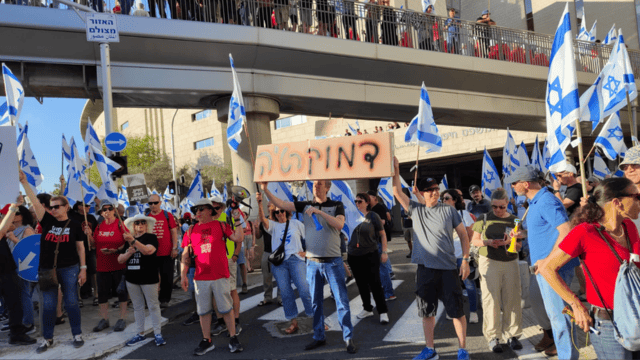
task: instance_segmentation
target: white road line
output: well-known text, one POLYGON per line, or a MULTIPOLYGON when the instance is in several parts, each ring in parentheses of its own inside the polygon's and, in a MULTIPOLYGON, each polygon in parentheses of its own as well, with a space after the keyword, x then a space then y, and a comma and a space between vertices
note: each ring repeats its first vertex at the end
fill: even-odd
POLYGON ((395 342, 404 342, 417 343, 424 342, 424 335, 422 327, 422 319, 417 314, 417 300, 414 300, 401 317, 395 324, 382 341, 395 342))
MULTIPOLYGON (((279 307, 279 308, 268 313, 259 318, 259 320, 268 320, 285 321, 286 319, 284 312, 284 307, 279 307)), ((330 288, 328 284, 325 284, 323 291, 323 298, 325 299, 330 296, 330 288)), ((298 297, 296 300, 297 307, 300 312, 304 313, 304 307, 301 299, 298 297)), ((295 287, 292 285, 293 289, 295 287)))

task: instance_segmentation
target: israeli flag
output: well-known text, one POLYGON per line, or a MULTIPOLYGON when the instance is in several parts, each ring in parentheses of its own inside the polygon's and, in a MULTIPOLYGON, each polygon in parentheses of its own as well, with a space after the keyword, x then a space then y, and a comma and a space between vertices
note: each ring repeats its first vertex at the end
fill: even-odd
POLYGON ((617 35, 615 27, 615 25, 616 27, 615 22, 612 27, 608 33, 603 41, 603 44, 606 45, 610 45, 614 43, 617 39, 617 35))
POLYGON ((19 80, 3 62, 2 65, 2 71, 5 90, 6 102, 6 108, 4 104, 0 110, 0 126, 5 125, 12 126, 17 123, 21 112, 24 101, 24 90, 19 80))
POLYGON ((393 190, 392 177, 388 177, 384 178, 381 178, 377 190, 378 195, 380 196, 388 209, 392 209, 395 204, 395 200, 393 194, 393 190))
POLYGON ((226 204, 226 203, 228 199, 228 192, 226 183, 225 182, 223 189, 223 193, 222 195, 224 203, 226 204))
POLYGON ((509 130, 507 128, 507 138, 505 144, 503 148, 502 169, 503 176, 505 177, 511 174, 519 165, 518 157, 516 155, 516 146, 515 141, 509 130))
POLYGON ((583 18, 582 18, 580 30, 577 36, 577 40, 588 41, 589 41, 590 37, 590 33, 587 31, 586 26, 586 15, 583 15, 583 18))
POLYGON ((564 152, 570 143, 576 120, 579 116, 579 96, 575 65, 573 43, 571 33, 571 20, 567 2, 555 35, 551 53, 546 95, 545 97, 548 144, 551 156, 549 169, 553 171, 565 160, 564 152))
POLYGON ((168 201, 170 201, 173 197, 174 196, 170 193, 170 189, 168 184, 163 195, 163 200, 168 201))
POLYGON ((180 203, 179 206, 181 214, 183 215, 186 213, 190 213, 190 208, 194 205, 188 198, 184 198, 180 203))
POLYGON ((71 158, 66 187, 63 194, 65 196, 69 199, 71 203, 82 202, 89 205, 93 200, 98 192, 98 189, 93 185, 89 183, 84 172, 86 168, 83 160, 80 156, 74 139, 72 137, 70 146, 71 150, 71 158))
POLYGON ((595 140, 594 144, 602 150, 607 158, 611 160, 615 160, 619 156, 623 157, 627 149, 626 145, 624 143, 624 139, 619 116, 619 113, 614 113, 610 117, 603 127, 598 136, 595 140))
POLYGON ((598 151, 596 151, 594 157, 593 171, 593 175, 597 178, 601 180, 605 179, 606 177, 611 175, 611 173, 606 164, 604 160, 601 156, 598 151))
POLYGON ((123 205, 126 208, 130 207, 130 204, 127 191, 125 186, 123 185, 122 184, 118 197, 118 203, 123 205))
POLYGON ((196 174, 191 184, 187 194, 186 198, 193 203, 195 203, 199 200, 205 197, 204 190, 203 181, 199 170, 196 170, 196 174))
POLYGON ((213 198, 214 196, 218 196, 222 197, 222 195, 218 189, 217 188, 215 184, 215 180, 213 180, 211 188, 210 196, 208 197, 213 198))
POLYGON ((525 144, 523 140, 520 145, 517 149, 517 157, 519 162, 519 166, 523 166, 528 165, 530 164, 529 160, 529 156, 525 144))
POLYGON ((308 180, 306 180, 303 186, 298 189, 297 198, 298 201, 312 201, 314 197, 313 192, 313 182, 308 180))
POLYGON ((501 186, 499 174, 495 165, 492 159, 487 151, 485 146, 483 158, 482 173, 482 178, 481 185, 483 194, 490 198, 493 191, 501 186))
POLYGON ((103 196, 106 197, 99 199, 109 199, 113 203, 118 202, 118 197, 117 186, 112 179, 112 175, 115 171, 119 170, 121 166, 117 163, 108 158, 102 154, 101 148, 97 148, 91 143, 89 152, 92 156, 96 164, 98 171, 103 182, 104 192, 103 196))
POLYGON ((17 140, 17 150, 20 167, 24 173, 28 182, 34 191, 34 194, 37 190, 36 189, 43 182, 43 176, 40 171, 38 164, 32 151, 30 145, 27 135, 28 129, 28 123, 25 123, 24 129, 18 122, 19 134, 17 140))
POLYGON ((433 10, 431 14, 434 14, 435 16, 435 6, 436 0, 421 0, 423 14, 425 12, 429 6, 433 6, 433 10))
POLYGON ((613 175, 613 177, 624 177, 624 172, 622 170, 618 169, 613 175))
POLYGON ((239 145, 242 141, 241 136, 243 125, 246 120, 246 114, 241 91, 236 72, 233 59, 231 54, 229 54, 232 72, 233 82, 233 92, 230 99, 228 119, 227 134, 227 141, 230 149, 237 153, 239 145))
POLYGON ((352 125, 347 122, 347 124, 349 128, 349 129, 353 135, 357 135, 357 128, 356 130, 353 126, 352 128, 352 125))
POLYGON ((589 39, 590 42, 595 42, 596 40, 597 23, 597 19, 596 19, 593 24, 589 33, 590 36, 589 39))
POLYGON ((291 185, 287 182, 269 182, 267 186, 269 191, 275 196, 280 199, 284 201, 293 202, 294 200, 291 185))
POLYGON ((89 166, 92 166, 94 159, 92 153, 92 149, 95 148, 100 150, 100 153, 102 153, 102 145, 99 139, 97 134, 92 125, 89 118, 86 129, 85 138, 84 137, 85 145, 85 156, 88 162, 89 162, 89 166))
POLYGON ((534 166, 540 171, 544 173, 546 170, 545 163, 541 154, 539 145, 538 136, 536 136, 536 138, 531 156, 531 160, 530 164, 534 166))
POLYGON ((361 212, 357 208, 355 204, 355 197, 349 185, 344 180, 333 180, 332 185, 327 195, 327 197, 333 200, 342 202, 345 212, 345 223, 343 227, 342 232, 350 239, 352 233, 356 226, 364 220, 361 212))
POLYGON ((437 125, 435 124, 430 101, 427 90, 423 82, 422 84, 419 105, 419 113, 411 122, 405 134, 405 142, 412 142, 417 141, 419 146, 427 148, 426 153, 435 152, 440 152, 442 148, 442 139, 438 131, 437 125))
POLYGON ((545 139, 545 143, 544 144, 542 153, 543 165, 543 169, 545 173, 549 170, 550 159, 551 159, 549 150, 548 145, 547 139, 545 139))
POLYGON ((356 130, 360 130, 360 127, 359 122, 357 119, 355 123, 356 125, 356 130))
POLYGON ((71 150, 69 144, 68 144, 64 135, 63 133, 62 136, 62 150, 64 158, 69 162, 70 162, 71 158, 71 150))
POLYGON ((442 192, 449 189, 447 177, 447 175, 445 174, 439 185, 440 191, 441 192, 442 192))

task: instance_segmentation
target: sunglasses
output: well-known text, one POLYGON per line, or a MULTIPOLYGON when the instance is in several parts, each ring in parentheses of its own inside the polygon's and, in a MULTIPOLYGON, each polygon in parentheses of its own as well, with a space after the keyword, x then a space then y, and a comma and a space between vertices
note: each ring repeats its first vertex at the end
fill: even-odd
POLYGON ((159 201, 155 202, 148 202, 149 205, 156 205, 160 203, 159 201))
POLYGON ((282 209, 280 210, 274 210, 274 214, 285 214, 286 212, 286 210, 282 210, 282 209))
POLYGON ((492 205, 490 206, 494 209, 501 209, 503 210, 507 208, 507 206, 506 205, 500 206, 496 205, 492 205))
POLYGON ((447 201, 452 200, 452 197, 446 196, 444 198, 443 196, 443 201, 447 201))
POLYGON ((103 207, 102 210, 105 211, 113 211, 114 209, 113 207, 109 206, 105 207, 103 207))
POLYGON ((356 198, 355 203, 359 204, 364 202, 364 200, 358 199, 357 200, 356 198))
POLYGON ((221 206, 214 206, 213 209, 217 211, 221 209, 221 206))
POLYGON ((431 187, 433 188, 424 189, 423 192, 433 192, 438 191, 439 193, 439 187, 431 187))
POLYGON ((144 225, 146 224, 146 220, 141 220, 137 221, 134 221, 134 225, 144 225))
POLYGON ((203 210, 207 209, 207 206, 197 206, 199 207, 195 207, 191 209, 193 210, 195 214, 196 213, 200 211, 205 211, 203 210))
POLYGON ((620 166, 621 170, 625 171, 631 169, 637 170, 640 169, 640 164, 626 164, 624 165, 620 166))
POLYGON ((57 210, 62 207, 66 205, 53 205, 49 207, 51 208, 49 209, 56 210, 57 210))

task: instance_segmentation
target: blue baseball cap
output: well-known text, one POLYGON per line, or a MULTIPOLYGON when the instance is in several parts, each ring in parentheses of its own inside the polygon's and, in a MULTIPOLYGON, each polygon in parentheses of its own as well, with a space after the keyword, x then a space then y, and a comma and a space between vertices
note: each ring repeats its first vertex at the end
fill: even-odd
POLYGON ((490 14, 489 10, 487 9, 488 10, 484 10, 482 13, 482 15, 486 15, 490 14))

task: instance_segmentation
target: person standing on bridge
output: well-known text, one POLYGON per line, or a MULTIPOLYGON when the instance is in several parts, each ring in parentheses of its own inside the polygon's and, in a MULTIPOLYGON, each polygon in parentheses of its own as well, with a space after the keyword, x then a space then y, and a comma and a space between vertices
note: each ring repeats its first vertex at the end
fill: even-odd
POLYGON ((420 202, 413 201, 403 193, 399 172, 399 160, 394 156, 394 166, 393 189, 394 195, 404 209, 409 212, 413 221, 413 228, 416 236, 412 256, 412 263, 418 264, 416 279, 418 313, 422 320, 426 346, 414 359, 440 359, 434 347, 434 333, 438 303, 439 299, 443 301, 447 315, 452 318, 459 344, 458 359, 470 359, 466 348, 466 334, 467 324, 463 306, 464 301, 460 278, 464 281, 470 273, 469 260, 470 245, 467 231, 460 216, 453 207, 439 202, 439 183, 431 178, 420 179, 418 187, 414 187, 414 191, 420 202), (462 248, 462 262, 458 273, 454 246, 453 233, 454 229, 459 236, 462 248))
POLYGON ((284 201, 275 196, 268 190, 266 181, 261 184, 263 192, 276 207, 291 212, 304 213, 307 266, 307 280, 309 284, 314 315, 313 322, 314 333, 312 342, 305 346, 305 350, 312 350, 326 344, 323 308, 323 289, 326 278, 335 297, 338 317, 342 330, 347 352, 352 354, 358 352, 353 339, 353 328, 345 278, 345 272, 341 255, 340 232, 345 224, 345 212, 342 202, 332 200, 326 197, 332 182, 328 180, 315 180, 313 184, 314 199, 312 201, 294 202, 284 201), (316 226, 315 221, 319 222, 320 226, 316 226))

